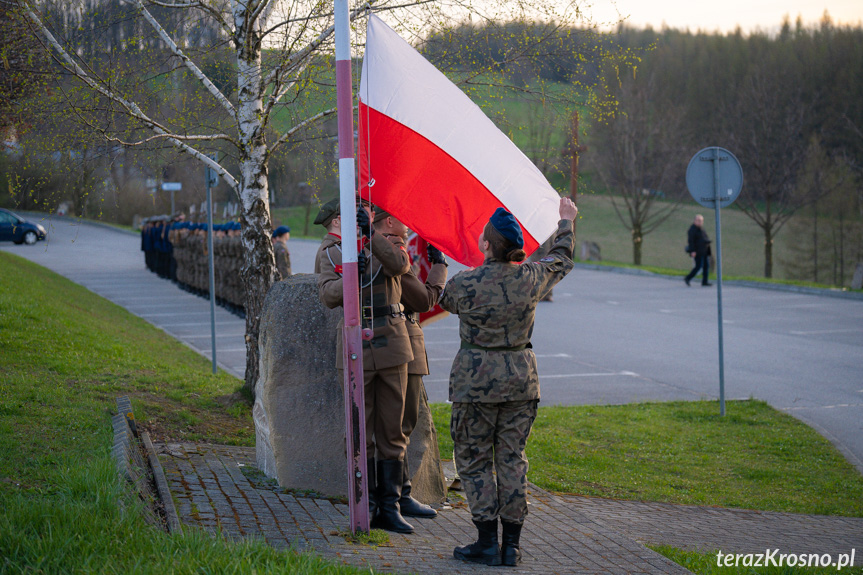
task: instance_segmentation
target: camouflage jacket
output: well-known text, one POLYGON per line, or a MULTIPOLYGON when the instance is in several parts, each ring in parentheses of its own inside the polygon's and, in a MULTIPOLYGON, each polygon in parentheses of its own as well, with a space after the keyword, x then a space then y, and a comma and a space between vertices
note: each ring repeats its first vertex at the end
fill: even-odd
POLYGON ((409 272, 401 276, 402 292, 401 302, 404 306, 407 315, 407 327, 415 359, 408 364, 408 373, 418 375, 429 375, 429 370, 422 328, 419 324, 419 314, 428 311, 435 306, 446 283, 447 269, 444 264, 433 264, 425 283, 421 282, 417 276, 418 266, 414 265, 409 272))
POLYGON ((440 304, 443 309, 459 316, 462 345, 453 362, 450 376, 449 399, 453 402, 491 403, 540 399, 536 358, 531 348, 513 349, 529 344, 533 331, 536 306, 543 296, 573 268, 572 258, 575 241, 572 221, 561 219, 553 246, 547 255, 539 261, 519 265, 487 259, 481 266, 455 275, 446 286, 440 304))
MULTIPOLYGON (((371 261, 363 277, 363 288, 360 299, 361 307, 379 308, 399 304, 402 293, 400 277, 410 269, 410 260, 402 240, 390 242, 381 234, 375 234, 371 243, 371 261)), ((362 327, 372 327, 374 335, 372 341, 363 341, 363 366, 365 370, 376 370, 406 364, 414 358, 404 314, 393 315, 376 313, 373 321, 362 321, 362 327)), ((317 283, 321 302, 329 308, 343 306, 343 292, 341 238, 329 233, 323 240, 316 257, 315 269, 318 273, 317 283)), ((341 327, 338 332, 336 365, 339 370, 343 368, 341 327)))

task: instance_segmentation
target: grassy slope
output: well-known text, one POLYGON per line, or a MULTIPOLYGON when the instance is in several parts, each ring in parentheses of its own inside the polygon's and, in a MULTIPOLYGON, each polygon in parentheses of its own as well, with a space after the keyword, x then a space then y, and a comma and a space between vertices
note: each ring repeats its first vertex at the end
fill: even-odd
POLYGON ((223 373, 212 377, 206 360, 139 318, 53 273, 10 254, 0 253, 0 402, 0 573, 39 572, 93 573, 250 572, 253 565, 257 572, 356 573, 361 571, 327 565, 315 557, 275 551, 260 542, 228 543, 194 531, 173 538, 149 527, 138 513, 123 512, 138 505, 120 489, 111 453, 112 435, 110 419, 118 395, 130 394, 138 419, 159 437, 250 445, 254 442, 250 409, 235 393, 242 383, 223 373))

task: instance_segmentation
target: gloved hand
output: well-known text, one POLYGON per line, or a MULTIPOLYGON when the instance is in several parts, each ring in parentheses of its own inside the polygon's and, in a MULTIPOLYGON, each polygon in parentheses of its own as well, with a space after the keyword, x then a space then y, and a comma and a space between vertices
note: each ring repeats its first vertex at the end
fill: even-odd
POLYGON ((360 251, 358 254, 357 264, 358 272, 358 281, 360 289, 362 289, 363 279, 367 264, 367 257, 364 251, 360 251))
POLYGON ((374 232, 369 215, 365 209, 361 205, 357 210, 357 224, 362 235, 370 239, 373 236, 374 232))
POLYGON ((428 244, 427 251, 429 263, 434 264, 442 264, 448 266, 447 260, 444 254, 437 248, 431 244, 428 244))

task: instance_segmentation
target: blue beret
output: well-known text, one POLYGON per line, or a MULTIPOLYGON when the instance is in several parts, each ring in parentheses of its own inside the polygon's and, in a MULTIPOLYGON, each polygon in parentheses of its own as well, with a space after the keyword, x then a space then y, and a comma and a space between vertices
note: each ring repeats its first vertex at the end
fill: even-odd
POLYGON ((504 208, 499 207, 490 218, 490 222, 495 229, 506 239, 518 248, 524 248, 524 243, 523 236, 521 228, 514 216, 504 208))
POLYGON ((273 238, 278 237, 290 232, 290 228, 287 226, 283 225, 278 227, 273 231, 272 236, 273 238))

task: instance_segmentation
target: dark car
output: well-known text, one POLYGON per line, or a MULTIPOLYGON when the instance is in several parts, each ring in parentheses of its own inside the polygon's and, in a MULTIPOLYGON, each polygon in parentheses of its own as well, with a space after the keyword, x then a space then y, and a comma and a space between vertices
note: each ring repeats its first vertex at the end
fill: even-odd
POLYGON ((8 210, 0 208, 0 241, 12 241, 17 244, 23 243, 29 245, 35 244, 37 241, 45 239, 46 235, 46 230, 42 225, 29 221, 8 210))

